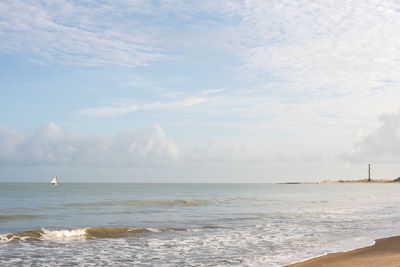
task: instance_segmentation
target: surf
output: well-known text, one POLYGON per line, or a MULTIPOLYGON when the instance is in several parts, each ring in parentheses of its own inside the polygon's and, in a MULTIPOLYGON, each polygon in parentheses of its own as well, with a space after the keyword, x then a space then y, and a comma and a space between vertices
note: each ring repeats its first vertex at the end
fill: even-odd
POLYGON ((0 234, 0 241, 4 242, 19 241, 59 241, 82 240, 102 238, 127 238, 145 234, 156 233, 171 231, 187 231, 187 229, 181 228, 123 228, 101 227, 87 227, 85 228, 66 229, 58 230, 48 230, 43 228, 39 230, 34 230, 14 233, 10 233, 0 234))

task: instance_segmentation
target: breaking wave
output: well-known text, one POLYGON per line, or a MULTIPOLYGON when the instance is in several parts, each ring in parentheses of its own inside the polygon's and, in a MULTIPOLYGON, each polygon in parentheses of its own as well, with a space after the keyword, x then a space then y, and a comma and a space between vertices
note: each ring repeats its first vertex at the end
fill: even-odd
POLYGON ((0 241, 4 242, 19 241, 58 241, 79 240, 101 238, 118 238, 133 237, 142 234, 161 232, 172 231, 186 231, 186 229, 180 228, 166 228, 162 229, 148 228, 127 228, 89 227, 84 228, 80 228, 67 230, 46 230, 46 229, 27 231, 14 233, 10 233, 0 234, 0 241))
POLYGON ((78 207, 101 206, 136 206, 155 205, 164 206, 162 205, 169 206, 196 206, 214 204, 222 203, 226 203, 234 201, 258 201, 262 199, 256 198, 250 198, 236 197, 238 198, 216 199, 205 199, 183 200, 147 200, 125 201, 110 201, 102 202, 80 203, 70 203, 62 205, 65 207, 78 207))

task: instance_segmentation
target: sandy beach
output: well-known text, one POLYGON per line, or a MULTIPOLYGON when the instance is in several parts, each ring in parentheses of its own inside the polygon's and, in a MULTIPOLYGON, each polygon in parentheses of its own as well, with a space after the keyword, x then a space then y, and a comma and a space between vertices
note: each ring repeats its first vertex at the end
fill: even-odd
POLYGON ((385 238, 376 240, 375 245, 340 253, 334 253, 293 264, 286 266, 295 267, 302 267, 340 266, 344 267, 365 266, 383 266, 387 267, 396 266, 400 266, 400 235, 395 237, 385 238))

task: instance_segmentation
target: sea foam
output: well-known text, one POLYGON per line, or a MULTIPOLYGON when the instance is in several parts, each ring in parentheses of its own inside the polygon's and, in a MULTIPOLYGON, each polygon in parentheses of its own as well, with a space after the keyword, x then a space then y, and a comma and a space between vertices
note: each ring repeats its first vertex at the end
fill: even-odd
POLYGON ((168 231, 185 231, 185 229, 177 228, 160 229, 152 228, 120 228, 98 227, 88 227, 84 228, 69 229, 59 230, 48 230, 43 228, 39 230, 35 230, 22 232, 0 234, 0 241, 4 242, 17 241, 64 241, 84 239, 105 238, 117 238, 132 237, 141 234, 152 233, 156 233, 168 231))

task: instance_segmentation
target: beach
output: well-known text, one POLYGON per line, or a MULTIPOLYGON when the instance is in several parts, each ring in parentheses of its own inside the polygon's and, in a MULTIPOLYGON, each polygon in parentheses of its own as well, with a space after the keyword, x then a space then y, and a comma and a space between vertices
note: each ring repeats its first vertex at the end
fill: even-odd
POLYGON ((314 258, 301 262, 286 266, 295 267, 303 267, 340 266, 344 267, 363 266, 384 266, 389 267, 400 266, 400 236, 393 237, 376 240, 374 245, 345 252, 339 253, 334 253, 314 258))

